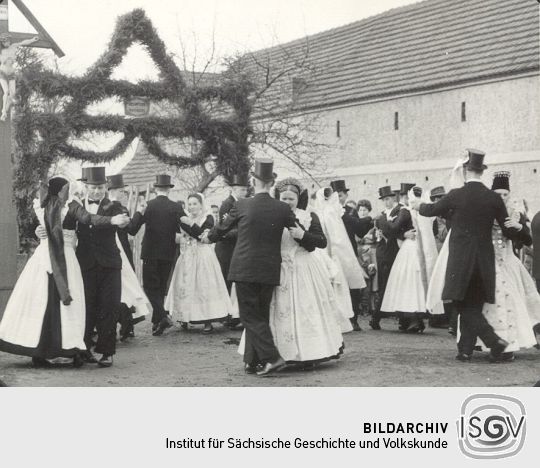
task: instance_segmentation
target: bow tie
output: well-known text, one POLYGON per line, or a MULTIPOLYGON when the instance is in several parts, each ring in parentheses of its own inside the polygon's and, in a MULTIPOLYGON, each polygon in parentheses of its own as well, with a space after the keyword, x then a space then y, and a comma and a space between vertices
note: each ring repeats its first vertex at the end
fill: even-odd
POLYGON ((88 200, 89 205, 90 205, 94 204, 99 205, 101 201, 99 200, 88 200))

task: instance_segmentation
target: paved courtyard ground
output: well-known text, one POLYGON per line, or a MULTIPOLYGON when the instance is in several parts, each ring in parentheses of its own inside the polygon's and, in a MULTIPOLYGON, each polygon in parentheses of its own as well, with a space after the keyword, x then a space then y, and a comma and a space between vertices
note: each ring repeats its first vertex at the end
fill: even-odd
POLYGON ((103 370, 94 365, 86 365, 79 370, 68 366, 59 366, 52 369, 33 369, 28 358, 0 353, 0 379, 10 386, 521 386, 530 387, 540 379, 540 351, 534 349, 518 352, 516 361, 510 364, 489 364, 486 353, 476 353, 473 362, 465 364, 455 361, 455 341, 445 330, 428 328, 423 335, 405 335, 397 331, 396 321, 390 319, 383 322, 384 330, 377 332, 370 330, 365 319, 360 322, 364 332, 345 334, 345 353, 340 360, 323 364, 311 371, 284 371, 271 377, 261 378, 244 374, 241 357, 236 350, 241 334, 217 326, 214 335, 202 335, 198 326, 186 331, 174 328, 161 337, 152 337, 149 322, 138 325, 136 331, 137 336, 128 343, 120 343, 113 367, 103 370))

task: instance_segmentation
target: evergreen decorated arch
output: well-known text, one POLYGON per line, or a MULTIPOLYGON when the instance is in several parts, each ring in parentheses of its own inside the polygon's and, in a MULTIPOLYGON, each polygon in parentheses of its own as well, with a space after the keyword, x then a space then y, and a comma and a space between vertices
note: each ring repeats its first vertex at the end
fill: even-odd
POLYGON ((82 77, 70 77, 53 71, 30 68, 23 71, 18 83, 18 103, 15 121, 15 138, 17 150, 15 155, 14 194, 23 236, 34 193, 40 180, 46 177, 51 164, 60 157, 97 164, 109 162, 121 156, 137 137, 145 144, 148 151, 160 161, 182 168, 197 166, 211 161, 215 163, 217 173, 227 178, 236 173, 247 173, 250 165, 248 138, 251 132, 250 121, 252 109, 249 98, 253 86, 249 79, 239 75, 231 76, 224 75, 218 85, 188 86, 183 74, 166 50, 165 46, 143 9, 137 9, 117 19, 117 25, 106 51, 82 77), (182 110, 181 116, 168 118, 155 116, 136 118, 105 114, 91 115, 87 112, 88 107, 109 98, 129 99, 135 97, 143 97, 155 101, 170 101, 182 110), (129 47, 139 42, 148 52, 159 71, 159 81, 140 81, 136 83, 111 79, 112 72, 121 63, 129 47), (69 142, 82 136, 87 132, 121 134, 121 138, 110 150, 101 152, 85 150, 69 142), (164 148, 159 138, 171 140, 191 138, 199 142, 198 149, 191 155, 174 154, 164 148), (36 99, 62 99, 64 103, 60 112, 37 112, 33 103, 36 99), (203 104, 211 100, 233 110, 231 114, 221 117, 209 114, 203 104))

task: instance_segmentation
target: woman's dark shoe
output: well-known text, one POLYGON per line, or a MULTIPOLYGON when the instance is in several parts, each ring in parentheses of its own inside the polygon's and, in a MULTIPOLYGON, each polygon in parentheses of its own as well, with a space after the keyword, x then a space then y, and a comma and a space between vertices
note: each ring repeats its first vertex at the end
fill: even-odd
POLYGON ((38 368, 48 368, 53 367, 53 365, 49 360, 42 358, 37 357, 33 357, 32 359, 32 363, 33 367, 38 368))
POLYGON ((188 330, 188 322, 181 322, 181 329, 184 330, 188 330))
POLYGON ((452 327, 449 327, 448 329, 448 333, 453 336, 457 336, 456 330, 452 327))
POLYGON ((380 322, 373 319, 372 318, 369 322, 369 326, 374 330, 381 330, 380 322))
POLYGON ((408 327, 407 326, 406 332, 411 334, 416 333, 423 333, 425 329, 424 321, 420 320, 416 320, 412 322, 411 322, 408 327))
POLYGON ((98 362, 94 355, 91 351, 88 350, 83 352, 80 355, 82 360, 87 363, 91 364, 95 364, 98 362))
POLYGON ((73 367, 75 368, 79 368, 83 366, 84 365, 84 361, 79 353, 73 357, 73 367))
POLYGON ((202 332, 204 334, 211 334, 214 330, 212 324, 206 324, 203 329, 202 332))

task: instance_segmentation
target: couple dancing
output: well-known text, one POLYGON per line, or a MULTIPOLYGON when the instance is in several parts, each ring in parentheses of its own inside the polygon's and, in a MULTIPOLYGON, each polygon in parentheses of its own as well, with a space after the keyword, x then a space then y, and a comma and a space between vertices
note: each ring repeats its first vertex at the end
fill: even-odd
POLYGON ((0 324, 0 350, 14 354, 32 357, 34 365, 45 366, 50 364, 48 360, 59 357, 72 358, 76 368, 83 364, 83 360, 98 363, 100 367, 110 367, 115 350, 117 314, 121 300, 122 262, 116 239, 117 229, 126 227, 131 220, 124 213, 119 203, 111 202, 106 196, 105 168, 88 168, 87 184, 88 196, 82 201, 75 196, 67 178, 58 176, 51 179, 41 186, 40 197, 34 201, 34 210, 41 226, 38 230, 41 242, 27 263, 14 288, 0 324), (94 327, 99 335, 95 351, 103 355, 99 361, 90 354, 94 327))
POLYGON ((337 357, 342 349, 341 331, 334 309, 332 288, 324 263, 308 253, 326 246, 326 240, 317 216, 297 208, 304 192, 296 180, 288 179, 278 185, 276 192, 281 201, 269 196, 276 177, 272 160, 260 159, 255 161, 253 176, 255 194, 253 198, 238 200, 225 219, 202 238, 203 242, 215 242, 223 239, 230 230, 238 228, 237 240, 229 270, 228 280, 235 282, 240 318, 245 328, 244 347, 245 373, 263 376, 282 369, 288 361, 317 361, 322 356, 326 358, 337 357), (299 323, 308 318, 309 324, 299 323))
POLYGON ((492 232, 495 224, 505 240, 523 240, 523 227, 509 216, 506 206, 500 195, 486 187, 481 180, 484 170, 488 168, 484 163, 485 153, 475 150, 467 150, 469 156, 458 165, 453 173, 454 181, 450 184, 456 187, 436 203, 426 204, 411 193, 411 207, 419 211, 420 215, 427 217, 444 217, 451 218, 451 229, 447 244, 447 256, 443 251, 435 270, 443 272, 444 279, 435 271, 431 282, 428 301, 433 303, 440 299, 453 302, 460 317, 460 335, 456 359, 465 362, 470 361, 478 338, 491 350, 490 359, 497 362, 503 360, 509 342, 497 333, 486 317, 486 310, 504 306, 501 302, 502 298, 508 298, 512 293, 504 282, 498 283, 496 275, 496 259, 492 232))

